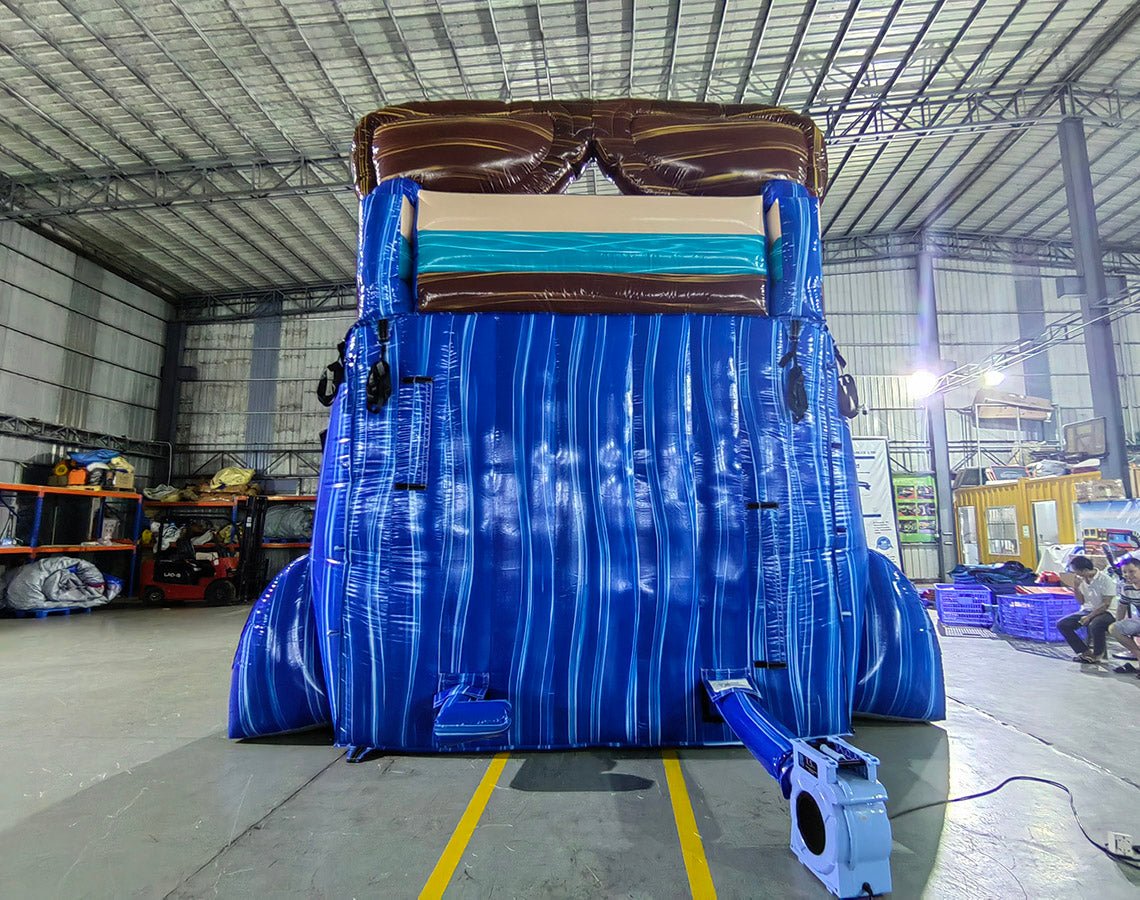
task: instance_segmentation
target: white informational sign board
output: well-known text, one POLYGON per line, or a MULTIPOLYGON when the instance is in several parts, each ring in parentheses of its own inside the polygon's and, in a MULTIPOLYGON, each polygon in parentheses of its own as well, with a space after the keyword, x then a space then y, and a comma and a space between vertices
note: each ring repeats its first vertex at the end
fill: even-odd
POLYGON ((853 438, 854 455, 866 538, 868 546, 882 553, 901 569, 902 565, 894 502, 894 488, 889 463, 887 438, 853 438))

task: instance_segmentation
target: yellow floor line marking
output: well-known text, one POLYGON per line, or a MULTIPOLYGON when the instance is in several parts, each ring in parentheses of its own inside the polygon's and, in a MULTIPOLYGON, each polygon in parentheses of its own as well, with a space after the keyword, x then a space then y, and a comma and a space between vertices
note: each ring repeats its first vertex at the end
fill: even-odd
POLYGON ((509 754, 505 752, 495 755, 489 765, 425 885, 419 895, 420 900, 435 900, 442 897, 459 863, 489 801, 494 788, 506 764, 509 754))
POLYGON ((700 833, 698 829, 680 763, 675 750, 667 749, 662 751, 668 789, 691 893, 694 900, 715 900, 716 892, 706 858, 700 833))

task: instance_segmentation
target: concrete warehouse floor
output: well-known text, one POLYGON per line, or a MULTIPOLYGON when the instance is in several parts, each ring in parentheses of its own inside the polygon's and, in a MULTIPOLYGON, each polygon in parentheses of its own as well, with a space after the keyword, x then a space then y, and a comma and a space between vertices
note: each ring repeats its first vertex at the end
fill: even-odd
MULTIPOLYGON (((482 756, 382 757, 351 767, 321 734, 239 745, 223 737, 231 656, 246 608, 100 611, 80 617, 0 621, 0 893, 7 897, 217 896, 412 897, 426 883, 491 761, 482 756)), ((880 756, 893 810, 978 790, 1016 773, 1037 773, 1069 784, 1088 829, 1101 841, 1111 828, 1140 836, 1140 681, 1013 649, 1002 640, 944 638, 950 719, 940 726, 859 723, 854 741, 880 756)), ((510 755, 450 883, 449 897, 677 897, 689 892, 660 752, 597 752, 510 755)), ((1137 896, 1140 873, 1126 872, 1083 841, 1060 791, 1020 782, 990 797, 904 816, 894 822, 893 868, 897 897, 1137 896)), ((788 813, 774 781, 741 749, 681 751, 681 764, 715 888, 721 897, 825 897, 825 892, 787 850, 788 813)))

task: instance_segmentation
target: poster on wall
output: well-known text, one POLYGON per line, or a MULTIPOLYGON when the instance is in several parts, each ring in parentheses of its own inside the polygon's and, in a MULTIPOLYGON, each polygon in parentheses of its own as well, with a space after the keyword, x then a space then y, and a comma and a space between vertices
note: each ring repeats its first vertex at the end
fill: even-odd
POLYGON ((853 445, 860 500, 868 546, 884 554, 898 567, 902 567, 898 533, 896 525, 888 451, 888 441, 884 438, 854 438, 853 445))
POLYGON ((934 544, 938 542, 938 519, 934 475, 905 475, 893 476, 895 508, 897 512, 900 540, 903 544, 934 544))
POLYGON ((1140 500, 1107 500, 1077 504, 1077 538, 1083 553, 1093 556, 1105 555, 1106 549, 1116 559, 1129 554, 1140 554, 1140 500))

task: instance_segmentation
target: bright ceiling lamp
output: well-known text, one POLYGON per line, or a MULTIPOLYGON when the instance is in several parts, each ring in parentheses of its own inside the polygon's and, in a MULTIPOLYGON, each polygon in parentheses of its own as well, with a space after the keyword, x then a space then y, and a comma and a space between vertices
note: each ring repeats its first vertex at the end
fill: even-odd
POLYGON ((1006 377, 1005 373, 995 368, 992 368, 985 371, 982 375, 982 382, 985 387, 990 388, 994 388, 1003 383, 1006 377))
POLYGON ((927 369, 919 369, 911 374, 909 378, 909 386, 913 397, 918 400, 923 400, 935 393, 939 384, 939 376, 927 369))

